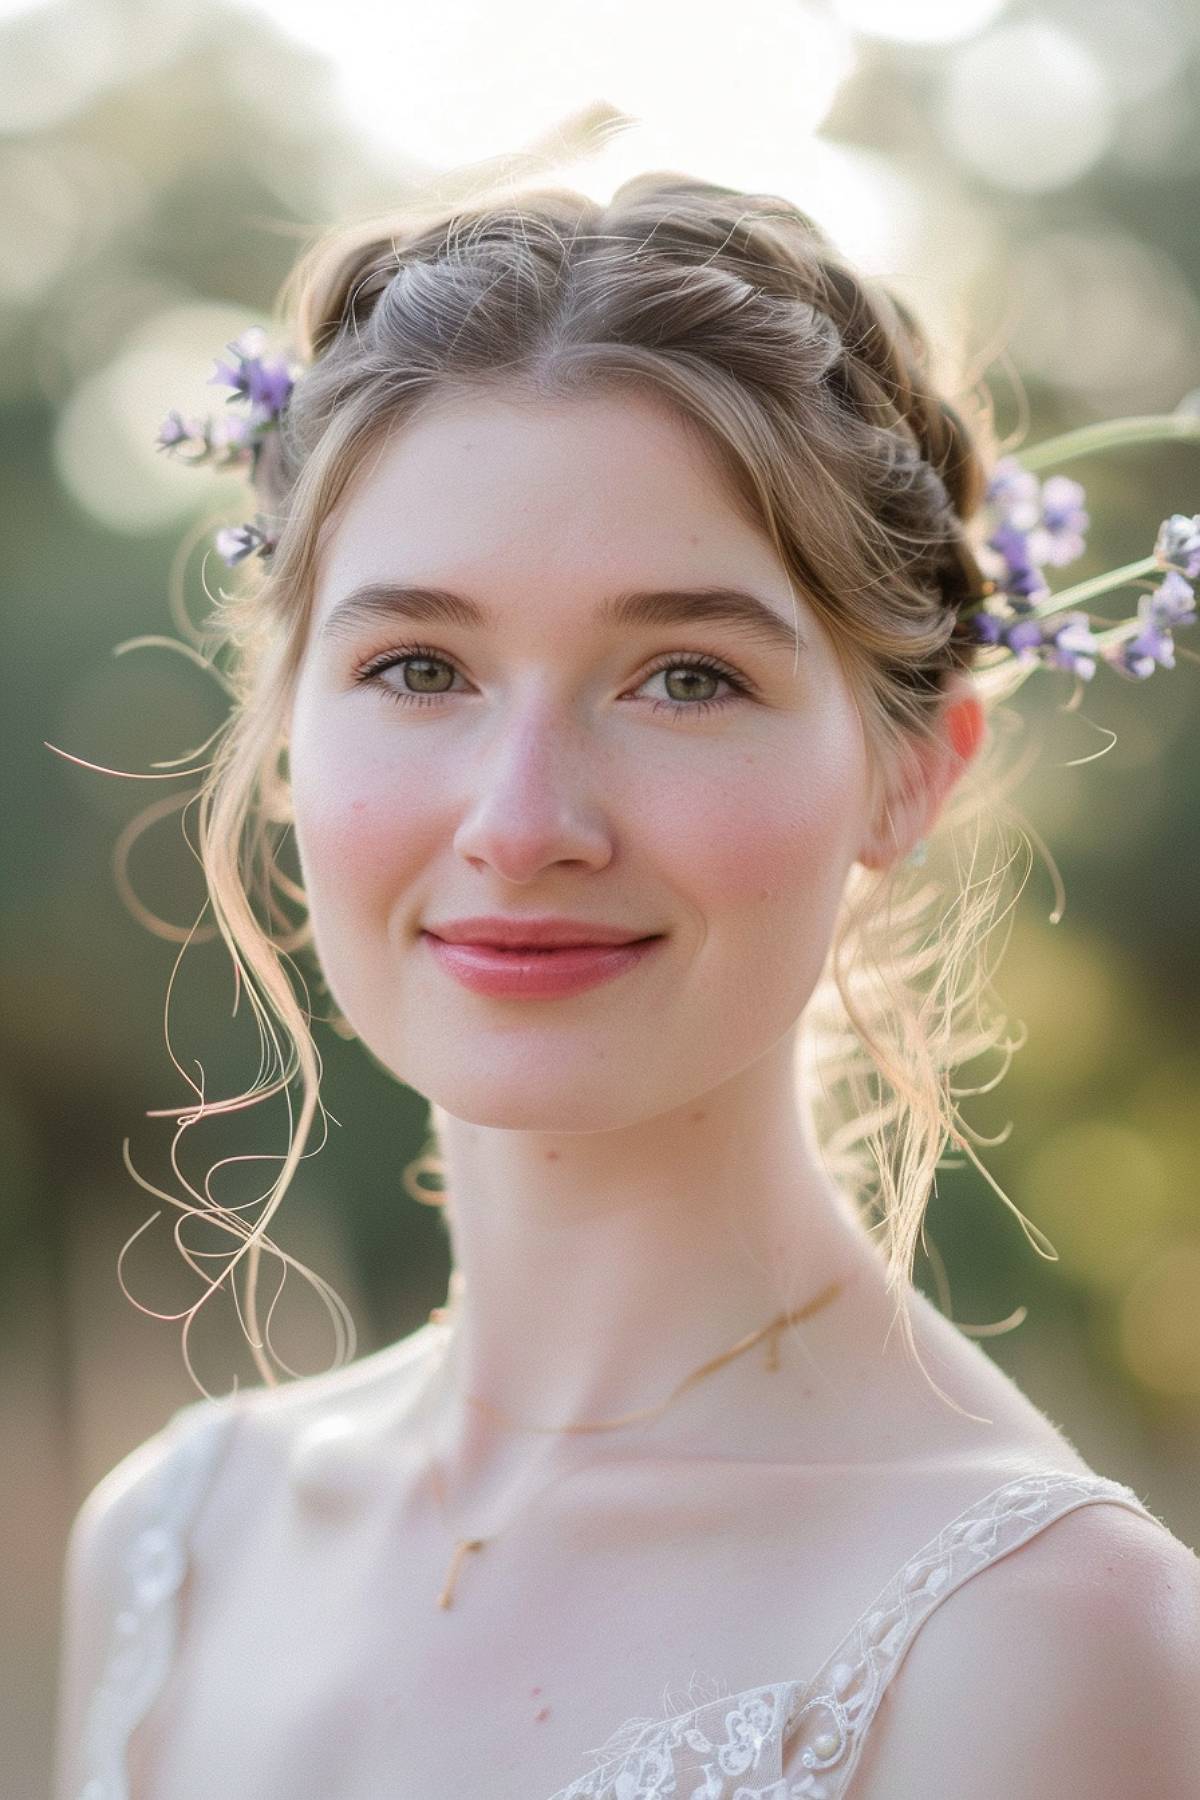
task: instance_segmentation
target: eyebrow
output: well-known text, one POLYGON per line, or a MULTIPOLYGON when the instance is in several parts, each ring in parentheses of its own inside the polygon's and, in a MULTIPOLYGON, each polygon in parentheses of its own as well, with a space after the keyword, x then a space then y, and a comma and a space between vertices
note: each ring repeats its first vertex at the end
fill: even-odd
MULTIPOLYGON (((705 623, 729 625, 746 637, 775 649, 807 649, 807 643, 799 629, 758 596, 746 590, 722 586, 625 591, 605 599, 595 610, 594 617, 600 625, 628 628, 705 623)), ((323 643, 348 637, 364 624, 405 619, 416 623, 441 624, 488 631, 495 625, 495 616, 474 599, 440 588, 373 581, 355 588, 332 608, 319 632, 323 643)))

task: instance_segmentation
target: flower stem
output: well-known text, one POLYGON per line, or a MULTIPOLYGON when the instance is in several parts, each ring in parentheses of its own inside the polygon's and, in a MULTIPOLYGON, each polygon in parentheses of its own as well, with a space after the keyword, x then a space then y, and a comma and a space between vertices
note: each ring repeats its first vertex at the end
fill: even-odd
POLYGON ((1155 557, 1151 555, 1076 584, 1052 595, 1046 600, 1036 604, 1035 616, 1043 616, 1086 601, 1125 584, 1141 576, 1161 571, 1155 557))
POLYGON ((1098 650, 1102 650, 1136 635, 1140 628, 1141 621, 1134 619, 1101 632, 1093 632, 1093 638, 1098 650))
POLYGON ((1096 451, 1134 443, 1180 439, 1184 440, 1200 438, 1200 414, 1174 413, 1131 417, 1101 422, 1073 430, 1014 453, 1022 466, 1032 472, 1096 451))

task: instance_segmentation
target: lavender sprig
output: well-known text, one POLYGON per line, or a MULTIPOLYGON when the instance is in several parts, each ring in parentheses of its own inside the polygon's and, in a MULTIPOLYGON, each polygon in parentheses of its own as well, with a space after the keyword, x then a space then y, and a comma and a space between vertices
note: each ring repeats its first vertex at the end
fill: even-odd
MULTIPOLYGON (((206 463, 217 468, 245 468, 254 482, 265 439, 277 430, 295 384, 295 374, 285 357, 265 357, 265 333, 260 326, 252 326, 227 345, 233 360, 216 362, 210 384, 230 387, 227 405, 248 402, 248 411, 242 415, 223 414, 215 418, 184 417, 176 409, 169 412, 159 428, 155 446, 191 464, 206 463)), ((218 554, 232 567, 253 553, 265 558, 274 551, 276 540, 261 512, 253 521, 219 530, 214 539, 218 554)))
POLYGON ((265 558, 272 554, 276 546, 276 537, 269 531, 264 515, 256 514, 256 521, 219 529, 214 535, 216 549, 229 566, 234 566, 252 554, 265 558))
POLYGON ((1174 667, 1173 629, 1195 622, 1195 597, 1190 582, 1200 575, 1200 518, 1175 513, 1161 523, 1151 556, 1052 594, 1042 570, 1048 565, 1062 567, 1082 554, 1089 519, 1082 485, 1058 474, 1043 481, 1011 456, 997 462, 985 495, 985 524, 991 527, 978 560, 990 580, 991 594, 961 612, 971 641, 1027 665, 1060 668, 1090 681, 1100 659, 1123 675, 1142 680, 1157 667, 1174 667), (1136 618, 1099 638, 1078 603, 1155 571, 1164 574, 1160 587, 1141 597, 1136 618))
MULTIPOLYGON (((1161 522, 1151 555, 1053 593, 1043 571, 1067 566, 1083 553, 1089 521, 1083 485, 1057 472, 1039 480, 1038 470, 1118 444, 1200 436, 1200 417, 1183 408, 1174 414, 1111 420, 1070 432, 996 462, 985 494, 986 541, 977 558, 988 582, 985 597, 960 609, 957 629, 982 650, 981 669, 1005 662, 1062 669, 1090 681, 1100 660, 1132 679, 1144 679, 1158 667, 1174 667, 1174 631, 1196 622, 1194 583, 1200 576, 1200 515, 1173 514, 1161 522), (1162 577, 1157 587, 1141 595, 1136 615, 1096 635, 1082 603, 1152 574, 1162 577)), ((264 329, 253 324, 226 346, 232 359, 215 361, 211 384, 229 387, 228 405, 245 404, 247 412, 200 419, 171 410, 159 428, 155 446, 190 463, 248 470, 253 485, 266 439, 279 429, 299 371, 284 356, 268 357, 264 329)), ((265 514, 215 532, 216 551, 231 568, 252 556, 270 558, 278 541, 265 514)))

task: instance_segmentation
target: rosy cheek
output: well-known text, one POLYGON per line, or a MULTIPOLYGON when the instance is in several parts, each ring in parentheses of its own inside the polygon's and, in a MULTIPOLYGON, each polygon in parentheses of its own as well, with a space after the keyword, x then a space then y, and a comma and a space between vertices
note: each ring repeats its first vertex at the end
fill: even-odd
POLYGON ((296 825, 302 860, 312 889, 336 893, 340 904, 351 904, 366 897, 377 885, 391 883, 411 866, 420 836, 419 821, 397 794, 352 792, 331 771, 331 778, 312 788, 300 786, 296 792, 296 825))
POLYGON ((716 896, 736 908, 748 903, 774 902, 787 909, 823 887, 833 868, 840 835, 837 820, 815 805, 782 806, 777 799, 759 807, 742 806, 735 819, 728 813, 713 821, 716 834, 710 841, 708 865, 716 896))
POLYGON ((848 835, 852 821, 854 782, 845 762, 829 746, 800 748, 788 743, 775 753, 750 755, 721 777, 675 791, 656 808, 659 843, 669 843, 683 883, 694 880, 699 904, 735 908, 774 903, 787 912, 808 896, 811 901, 828 900, 831 887, 838 886, 849 856, 848 835), (778 767, 780 753, 790 751, 786 767, 778 767))

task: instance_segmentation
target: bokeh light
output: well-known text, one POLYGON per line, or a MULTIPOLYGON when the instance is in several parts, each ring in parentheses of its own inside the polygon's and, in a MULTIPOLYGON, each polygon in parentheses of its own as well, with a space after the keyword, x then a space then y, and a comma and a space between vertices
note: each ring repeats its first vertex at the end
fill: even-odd
POLYGON ((1007 0, 908 0, 901 6, 894 0, 832 0, 833 12, 860 33, 904 43, 923 44, 947 43, 968 37, 992 22, 1004 10, 1007 0))
POLYGON ((1181 1237, 1167 1244, 1142 1268, 1123 1297, 1119 1315, 1119 1341, 1123 1360, 1136 1379, 1155 1392, 1176 1397, 1200 1395, 1200 1237, 1181 1237))
MULTIPOLYGON (((1123 958, 1101 934, 1089 930, 1084 922, 1053 928, 1032 921, 1033 903, 1013 924, 1002 987, 1004 1001, 1012 1017, 1027 1029, 1027 1042, 1014 1063, 1010 1080, 1022 1085, 1031 1084, 1052 1095, 1055 1111, 1074 1091, 1094 1081, 1102 1071, 1114 1033, 1120 1029, 1128 1034, 1137 999, 1134 976, 1123 958), (1070 1009, 1062 1005, 1063 992, 1071 993, 1070 1009)), ((1031 878, 1039 893, 1045 885, 1044 871, 1031 878)))
MULTIPOLYGON (((112 236, 143 221, 152 195, 149 182, 133 162, 115 150, 88 150, 73 143, 43 139, 35 144, 19 140, 0 146, 0 240, 5 248, 0 264, 0 307, 28 306, 56 284, 68 293, 74 284, 60 278, 102 256, 112 236)), ((10 392, 20 379, 18 370, 6 370, 3 379, 10 392)), ((107 277, 93 272, 90 279, 103 285, 107 277)))
POLYGON ((382 11, 366 0, 352 0, 332 9, 313 0, 256 0, 254 10, 265 13, 288 36, 327 55, 337 72, 336 98, 345 120, 380 148, 431 171, 514 152, 599 101, 656 126, 675 147, 672 161, 691 166, 699 149, 712 156, 773 134, 781 144, 817 129, 855 60, 849 32, 826 9, 794 0, 748 0, 721 16, 718 29, 700 29, 692 0, 659 0, 650 8, 634 0, 614 0, 593 20, 553 0, 509 0, 495 7, 480 7, 476 0, 447 0, 435 7, 382 11))
POLYGON ((25 10, 4 24, 3 53, 0 57, 0 131, 10 134, 44 129, 66 121, 118 72, 120 44, 115 29, 116 13, 93 9, 90 23, 77 8, 60 4, 25 10))
POLYGON ((1066 187, 1090 169, 1103 154, 1113 131, 1113 107, 1106 72, 1096 56, 1076 37, 1047 20, 1033 19, 999 27, 953 53, 948 62, 941 100, 940 123, 950 148, 966 165, 995 186, 1030 193, 1066 187))
POLYGON ((1013 284, 1021 307, 1011 346, 1025 368, 1051 384, 1074 390, 1105 412, 1170 410, 1178 399, 1185 373, 1200 368, 1200 303, 1176 266, 1163 251, 1111 226, 1103 230, 1042 232, 1024 245, 1013 284))
POLYGON ((11 7, 0 18, 0 133, 36 131, 66 122, 105 89, 147 73, 174 57, 197 28, 198 15, 188 0, 159 0, 139 6, 134 27, 117 0, 101 6, 90 0, 60 0, 34 7, 11 7))
POLYGON ((1093 1117, 1064 1126, 1033 1154, 1024 1172, 1019 1199, 1022 1209, 1048 1236, 1074 1278, 1101 1287, 1116 1287, 1128 1280, 1129 1272, 1174 1216, 1175 1200, 1162 1154, 1152 1137, 1121 1121, 1093 1117))
POLYGON ((1114 96, 1127 108, 1157 96, 1169 81, 1186 66, 1196 20, 1194 5, 1185 10, 1174 0, 1154 0, 1152 11, 1143 0, 1055 0, 1055 20, 1093 53, 1103 65, 1114 96))
POLYGON ((52 155, 17 144, 6 146, 0 156, 0 238, 5 250, 0 262, 0 304, 13 305, 31 301, 67 265, 83 225, 81 198, 78 188, 52 155))
POLYGON ((267 323, 244 309, 200 303, 170 309, 145 320, 107 364, 82 379, 63 407, 55 436, 55 462, 64 486, 87 512, 110 530, 137 536, 193 516, 204 503, 220 505, 224 495, 245 498, 245 481, 236 471, 194 470, 157 449, 154 443, 163 418, 172 407, 187 415, 217 414, 224 408, 229 389, 207 383, 226 344, 252 323, 267 323), (198 495, 197 483, 206 480, 208 492, 198 495))

